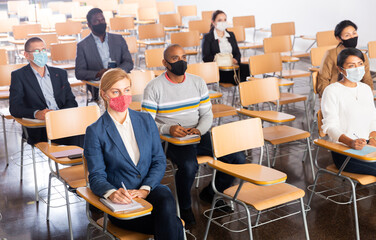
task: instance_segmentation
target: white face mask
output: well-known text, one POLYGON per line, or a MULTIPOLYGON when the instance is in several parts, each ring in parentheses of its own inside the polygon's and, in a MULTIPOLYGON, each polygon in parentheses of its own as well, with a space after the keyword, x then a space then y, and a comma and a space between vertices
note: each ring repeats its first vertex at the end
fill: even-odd
POLYGON ((224 31, 228 28, 228 24, 227 21, 222 21, 224 22, 217 22, 215 28, 220 31, 224 31))
POLYGON ((352 82, 360 82, 365 74, 365 67, 363 66, 360 67, 347 69, 343 69, 346 71, 346 75, 345 77, 352 82))

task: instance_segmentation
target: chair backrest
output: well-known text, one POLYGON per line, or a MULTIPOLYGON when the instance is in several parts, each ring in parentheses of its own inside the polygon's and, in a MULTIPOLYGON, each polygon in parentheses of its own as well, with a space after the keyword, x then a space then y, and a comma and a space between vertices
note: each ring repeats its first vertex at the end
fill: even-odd
POLYGON ((249 16, 243 16, 233 17, 233 26, 235 27, 239 26, 243 26, 245 28, 255 28, 255 16, 251 15, 249 16))
POLYGON ((32 34, 41 33, 41 24, 21 24, 19 25, 14 25, 12 29, 13 29, 13 35, 14 39, 18 40, 23 39, 27 39, 29 34, 32 34))
POLYGON ((256 75, 270 73, 278 72, 282 71, 282 62, 281 58, 280 53, 269 53, 267 54, 251 56, 249 59, 249 63, 250 71, 251 75, 256 75))
POLYGON ((151 80, 155 78, 154 72, 149 70, 132 70, 130 74, 131 80, 131 85, 132 95, 142 95, 146 86, 151 80))
POLYGON ((56 33, 42 33, 38 34, 29 34, 29 37, 38 37, 42 39, 46 44, 47 49, 50 49, 52 43, 58 43, 58 37, 56 33))
POLYGON ((157 9, 159 13, 174 12, 175 12, 175 6, 173 1, 158 1, 157 4, 157 9))
POLYGON ((326 136, 326 134, 325 134, 322 129, 323 121, 322 123, 323 118, 321 110, 318 110, 317 115, 318 131, 320 137, 322 138, 326 136))
POLYGON ((334 35, 334 31, 332 30, 328 31, 317 32, 316 36, 317 46, 318 47, 327 46, 338 45, 339 42, 338 41, 335 37, 334 35))
POLYGON ((183 32, 173 33, 171 35, 171 44, 178 44, 182 47, 196 47, 200 46, 200 36, 198 32, 198 31, 192 31, 187 32, 183 32))
POLYGON ((139 8, 137 14, 137 19, 141 21, 143 20, 146 21, 152 20, 153 21, 155 20, 156 22, 159 18, 159 14, 156 7, 146 7, 142 8, 139 8))
POLYGON ((8 63, 8 53, 6 49, 0 49, 0 65, 7 65, 8 63))
POLYGON ((0 26, 0 33, 8 33, 13 31, 13 26, 19 24, 19 22, 18 18, 7 18, 5 19, 1 19, 0 26))
POLYGON ((59 43, 51 44, 51 60, 54 61, 63 61, 74 60, 76 57, 77 43, 75 42, 68 42, 64 43, 59 43))
POLYGON ((45 117, 46 121, 46 125, 47 135, 49 140, 53 140, 57 139, 85 134, 86 128, 97 120, 100 116, 100 108, 96 105, 92 105, 90 106, 71 108, 53 111, 48 112, 45 117))
POLYGON ((162 24, 158 23, 159 24, 154 24, 140 25, 138 28, 138 34, 139 40, 147 39, 164 38, 165 36, 164 26, 162 24))
POLYGON ((316 72, 312 72, 312 85, 314 94, 318 94, 317 89, 317 84, 318 74, 320 73, 316 72))
MULTIPOLYGON (((157 6, 157 1, 155 0, 138 0, 136 1, 132 0, 129 2, 136 2, 138 3, 140 8, 148 7, 152 7, 156 8, 157 6)), ((123 2, 127 2, 130 0, 127 0, 123 2)))
POLYGON ((201 19, 210 23, 211 22, 212 14, 215 12, 213 11, 202 11, 201 14, 201 19))
POLYGON ((202 63, 188 64, 187 70, 187 74, 188 73, 199 76, 208 84, 215 83, 219 82, 219 71, 218 66, 216 62, 204 62, 206 63, 202 63))
POLYGON ((130 30, 135 28, 134 19, 133 17, 114 17, 116 18, 111 18, 109 19, 110 23, 110 29, 115 31, 122 30, 130 30))
POLYGON ((282 35, 284 36, 279 36, 268 38, 264 38, 263 42, 264 46, 264 53, 277 53, 288 52, 292 50, 292 46, 291 39, 289 35, 282 35))
POLYGON ((293 22, 285 22, 283 23, 273 23, 271 26, 272 37, 276 36, 287 35, 295 35, 295 23, 293 22))
POLYGON ((182 25, 181 18, 179 14, 180 13, 173 13, 171 14, 164 14, 159 16, 159 22, 165 27, 173 27, 180 26, 182 25))
POLYGON ((197 6, 195 5, 187 5, 183 6, 178 6, 178 11, 181 17, 193 16, 197 16, 197 6))
POLYGON ((136 53, 138 52, 137 41, 136 37, 134 36, 129 36, 124 38, 127 44, 129 52, 132 54, 136 53))
POLYGON ((135 17, 137 16, 137 12, 139 7, 138 3, 125 3, 123 4, 119 4, 118 9, 118 15, 121 16, 131 16, 135 17))
POLYGON ((80 33, 82 29, 82 25, 81 22, 69 21, 62 23, 56 23, 55 26, 56 32, 58 36, 71 35, 81 34, 80 33))
POLYGON ((152 49, 149 49, 145 50, 145 63, 147 68, 162 67, 163 67, 162 61, 163 57, 164 48, 156 48, 152 49))
POLYGON ((212 128, 211 133, 213 149, 213 155, 217 158, 230 154, 264 146, 264 139, 261 121, 259 118, 253 118, 245 120, 238 121, 225 124, 218 126, 212 128), (231 141, 228 140, 231 139, 231 141))
POLYGON ((368 54, 369 58, 376 58, 376 41, 372 41, 368 43, 368 54))
POLYGON ((27 64, 9 64, 5 65, 0 65, 0 76, 2 76, 0 79, 0 86, 9 86, 11 83, 11 73, 16 70, 26 65, 27 64))
POLYGON ((317 67, 315 66, 320 66, 322 62, 323 57, 324 57, 326 52, 331 49, 337 47, 334 45, 330 46, 326 46, 314 48, 311 48, 310 55, 311 61, 311 65, 317 67))
POLYGON ((82 39, 89 35, 91 32, 92 31, 88 28, 84 29, 82 29, 80 34, 81 38, 82 39))
POLYGON ((240 101, 242 106, 244 107, 255 104, 260 103, 279 100, 280 94, 278 83, 278 79, 274 77, 262 79, 257 79, 240 83, 239 85, 240 101))
POLYGON ((235 37, 237 42, 244 42, 246 38, 245 31, 244 27, 242 26, 233 26, 235 27, 227 28, 227 30, 234 33, 235 37))
POLYGON ((208 22, 204 20, 196 20, 192 21, 188 21, 189 31, 197 31, 201 34, 204 34, 209 32, 210 30, 210 22, 208 22))

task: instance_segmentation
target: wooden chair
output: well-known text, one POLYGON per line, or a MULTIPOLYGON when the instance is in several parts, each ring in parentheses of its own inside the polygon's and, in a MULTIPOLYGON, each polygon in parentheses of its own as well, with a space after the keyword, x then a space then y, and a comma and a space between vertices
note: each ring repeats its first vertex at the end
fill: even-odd
POLYGON ((376 58, 376 41, 372 41, 368 43, 368 56, 370 59, 375 58, 376 58))
MULTIPOLYGON (((271 144, 274 149, 274 153, 272 167, 275 164, 276 154, 279 144, 287 143, 305 139, 307 143, 307 149, 312 170, 312 176, 314 176, 313 160, 312 159, 310 145, 310 132, 284 125, 279 124, 294 120, 295 116, 271 110, 267 111, 250 110, 251 106, 257 104, 267 102, 276 101, 278 105, 280 95, 277 78, 265 78, 267 79, 262 79, 239 83, 239 91, 241 104, 241 108, 238 112, 243 115, 254 118, 259 118, 264 121, 270 122, 277 125, 263 128, 263 132, 265 141, 271 144)), ((268 166, 270 167, 269 152, 267 147, 268 166)), ((304 154, 303 161, 305 160, 306 154, 304 154)))
POLYGON ((262 44, 258 44, 249 42, 246 41, 245 28, 242 26, 235 26, 231 28, 227 28, 227 30, 233 32, 238 43, 239 49, 242 50, 243 50, 243 54, 245 54, 245 51, 249 49, 253 49, 262 48, 263 46, 262 44))
POLYGON ((76 41, 77 39, 77 35, 78 37, 81 32, 82 28, 82 26, 81 22, 78 22, 68 21, 64 23, 56 23, 55 26, 56 32, 59 37, 59 41, 76 41))
POLYGON ((193 17, 197 16, 197 6, 195 5, 186 5, 182 6, 178 6, 177 8, 178 12, 182 18, 185 17, 193 17))
POLYGON ((50 169, 47 203, 47 221, 49 221, 49 217, 51 200, 51 182, 53 177, 63 183, 65 192, 70 238, 73 240, 73 236, 68 187, 73 188, 83 187, 86 186, 85 175, 84 168, 82 164, 82 158, 70 159, 67 157, 55 158, 52 153, 81 148, 77 146, 60 146, 50 142, 53 140, 85 134, 86 128, 97 120, 100 116, 100 110, 98 106, 94 105, 91 106, 72 108, 48 112, 46 115, 46 126, 48 142, 40 142, 35 145, 40 151, 48 157, 50 169), (58 165, 69 166, 64 168, 60 169, 58 165))
MULTIPOLYGON (((353 203, 354 215, 354 219, 356 239, 359 240, 360 236, 357 206, 357 201, 365 199, 375 195, 370 193, 358 198, 356 189, 358 185, 369 187, 376 183, 376 177, 371 175, 359 174, 343 171, 351 158, 355 158, 361 161, 368 162, 376 162, 376 156, 375 152, 367 154, 363 156, 352 153, 348 153, 347 150, 352 149, 343 144, 330 142, 323 139, 326 135, 322 130, 322 119, 323 117, 321 111, 318 111, 317 116, 318 121, 319 139, 314 139, 314 144, 318 146, 315 158, 315 164, 318 169, 314 184, 309 186, 307 188, 311 193, 307 204, 309 207, 314 194, 332 202, 343 205, 344 204, 349 204, 353 203), (346 156, 347 157, 340 169, 339 169, 333 164, 326 167, 319 166, 317 159, 318 153, 320 148, 338 153, 346 156), (351 191, 347 189, 342 189, 332 184, 328 186, 324 184, 329 182, 326 179, 324 183, 319 183, 319 178, 325 174, 331 175, 332 177, 340 180, 342 185, 344 181, 349 183, 351 187, 351 191)), ((362 192, 364 193, 364 187, 362 192)))
POLYGON ((49 49, 51 48, 51 44, 56 43, 58 43, 58 37, 56 33, 42 33, 38 34, 29 34, 29 37, 38 37, 42 39, 45 43, 48 50, 49 49))
POLYGON ((145 50, 145 63, 147 68, 154 71, 156 77, 157 76, 158 76, 164 72, 166 70, 160 70, 164 67, 162 63, 164 48, 155 48, 153 49, 149 49, 145 50))
POLYGON ((166 14, 160 15, 159 20, 160 23, 163 24, 164 28, 165 28, 165 32, 176 32, 181 30, 181 28, 182 24, 180 15, 177 13, 172 13, 170 14, 166 14))
POLYGON ((19 25, 13 25, 12 30, 13 28, 13 37, 14 39, 9 41, 9 43, 14 44, 16 53, 15 56, 15 62, 17 62, 17 59, 21 59, 21 61, 24 57, 22 53, 21 55, 21 51, 23 50, 24 43, 25 44, 29 34, 37 34, 41 33, 41 24, 21 24, 19 25))
POLYGON ((124 4, 119 4, 118 7, 117 12, 118 16, 126 16, 135 17, 137 16, 137 12, 139 7, 138 3, 122 3, 124 4))
POLYGON ((133 60, 133 61, 135 64, 135 66, 139 66, 138 61, 138 51, 137 40, 136 36, 129 36, 124 38, 127 44, 128 48, 129 51, 132 56, 133 60))
POLYGON ((75 42, 68 42, 64 43, 59 43, 51 44, 51 59, 53 62, 66 61, 74 60, 76 57, 77 43, 75 42))
POLYGON ((314 48, 311 48, 310 54, 311 64, 312 67, 311 67, 308 69, 312 72, 318 72, 320 69, 321 64, 326 52, 331 49, 337 47, 334 45, 330 46, 326 46, 314 48))
POLYGON ((0 49, 0 65, 7 65, 9 61, 8 57, 8 53, 6 49, 0 49))
POLYGON ((301 59, 292 55, 292 47, 291 40, 290 36, 286 35, 282 35, 284 36, 279 36, 268 38, 264 38, 263 42, 264 46, 264 53, 280 53, 281 55, 282 62, 287 63, 289 64, 289 69, 291 69, 291 65, 290 64, 293 63, 297 62, 301 59))
POLYGON ((170 13, 175 12, 175 6, 173 1, 159 1, 155 4, 157 4, 157 7, 158 13, 170 13))
POLYGON ((151 80, 155 78, 154 72, 149 70, 143 71, 145 70, 132 70, 130 74, 131 81, 132 83, 131 87, 132 97, 132 102, 130 106, 131 109, 137 111, 141 111, 141 101, 143 96, 144 90, 146 86, 151 80))
POLYGON ((200 35, 200 39, 202 39, 203 35, 209 32, 210 30, 210 22, 208 22, 204 20, 193 20, 188 22, 188 28, 190 32, 194 31, 198 31, 200 35))
MULTIPOLYGON (((256 118, 226 124, 212 128, 211 134, 212 140, 214 160, 208 163, 214 170, 212 184, 215 194, 209 214, 204 239, 207 239, 211 222, 228 229, 226 223, 219 222, 220 216, 216 215, 213 219, 213 214, 216 202, 220 199, 226 199, 238 205, 243 209, 247 217, 242 221, 246 221, 249 239, 253 239, 252 232, 252 228, 299 213, 302 215, 306 239, 309 239, 309 235, 305 213, 303 198, 305 194, 303 190, 289 184, 285 183, 287 177, 285 173, 257 164, 250 163, 246 164, 229 164, 221 162, 217 158, 230 154, 251 149, 259 148, 261 152, 260 157, 260 162, 263 154, 264 138, 262 128, 261 120, 256 118), (260 218, 263 211, 272 211, 276 214, 273 210, 274 207, 280 207, 300 203, 300 209, 291 214, 285 214, 265 222, 260 223, 260 218), (240 180, 240 184, 231 187, 227 189, 222 193, 217 190, 214 183, 216 174, 219 170, 240 180), (251 207, 257 211, 256 222, 252 227, 250 208, 251 207), (231 142, 227 141, 231 138, 231 142)), ((223 217, 227 217, 227 214, 222 214, 223 217)))
POLYGON ((156 23, 159 19, 159 14, 156 7, 140 7, 138 10, 137 15, 137 19, 135 22, 138 24, 152 24, 156 23))
POLYGON ((241 16, 233 17, 232 22, 233 20, 233 27, 243 26, 245 28, 243 29, 252 28, 253 30, 253 41, 255 44, 256 32, 259 31, 260 31, 260 29, 256 29, 255 21, 255 17, 254 15, 250 15, 248 16, 241 16))
POLYGON ((192 31, 187 32, 171 33, 171 44, 178 44, 185 49, 185 52, 188 57, 188 62, 189 60, 189 56, 196 55, 196 60, 198 60, 197 57, 199 53, 200 45, 200 36, 198 32, 198 31, 192 31))
POLYGON ((19 25, 19 21, 18 18, 8 18, 4 19, 1 19, 0 30, 0 37, 3 38, 7 38, 9 37, 9 33, 13 31, 13 26, 15 25, 19 25))
POLYGON ((116 18, 111 18, 109 19, 110 23, 110 28, 112 33, 120 34, 124 36, 127 35, 131 35, 131 32, 129 31, 134 31, 135 29, 134 18, 132 17, 114 17, 116 18))
POLYGON ((150 46, 162 46, 162 48, 165 44, 165 34, 164 27, 162 24, 158 23, 159 24, 154 24, 140 25, 138 28, 138 39, 139 49, 143 46, 147 47, 146 48, 146 49, 150 46))
POLYGON ((316 36, 317 46, 317 47, 330 46, 336 45, 336 47, 339 43, 337 39, 336 39, 334 35, 334 31, 332 30, 328 31, 325 31, 317 32, 316 36))
POLYGON ((214 11, 202 11, 201 14, 201 18, 202 20, 207 22, 211 22, 212 17, 212 13, 213 15, 214 11))

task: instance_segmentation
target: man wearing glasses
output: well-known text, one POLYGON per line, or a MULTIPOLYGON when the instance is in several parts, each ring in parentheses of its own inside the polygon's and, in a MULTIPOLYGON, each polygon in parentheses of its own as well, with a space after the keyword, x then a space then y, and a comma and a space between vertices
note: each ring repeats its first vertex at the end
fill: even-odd
MULTIPOLYGON (((22 118, 28 118, 44 120, 47 112, 60 109, 76 107, 78 106, 69 84, 66 71, 62 69, 51 67, 46 65, 48 59, 47 55, 45 42, 41 38, 33 37, 26 41, 24 48, 24 56, 29 62, 29 64, 11 73, 11 79, 9 105, 10 112, 13 117, 22 118)), ((34 144, 43 141, 47 141, 46 128, 36 128, 32 129, 28 128, 28 144, 34 144)), ((82 146, 83 141, 83 137, 79 137, 67 138, 57 142, 58 144, 77 145, 82 146)))

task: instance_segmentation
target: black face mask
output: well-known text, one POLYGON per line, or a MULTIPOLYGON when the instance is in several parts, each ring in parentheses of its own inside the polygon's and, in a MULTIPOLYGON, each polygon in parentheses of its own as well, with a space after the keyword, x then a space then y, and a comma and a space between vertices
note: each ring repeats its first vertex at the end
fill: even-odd
POLYGON ((349 48, 355 48, 357 45, 358 37, 355 37, 345 40, 342 39, 342 43, 344 47, 349 48))
POLYGON ((170 64, 171 68, 172 69, 169 69, 172 73, 178 76, 184 75, 187 68, 187 62, 183 60, 178 61, 174 63, 171 63, 166 60, 166 62, 170 64))
POLYGON ((99 23, 101 24, 93 25, 92 26, 92 30, 96 33, 100 35, 104 34, 106 30, 107 25, 105 24, 107 23, 99 23))

